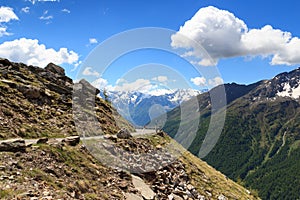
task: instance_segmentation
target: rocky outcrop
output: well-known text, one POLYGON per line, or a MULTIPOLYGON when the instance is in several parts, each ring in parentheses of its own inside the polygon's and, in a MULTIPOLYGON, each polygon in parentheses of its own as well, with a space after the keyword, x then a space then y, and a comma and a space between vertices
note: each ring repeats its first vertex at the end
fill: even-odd
POLYGON ((45 68, 46 70, 58 75, 63 76, 65 76, 65 70, 61 67, 52 63, 49 63, 45 68))
POLYGON ((100 92, 84 79, 74 85, 72 79, 66 76, 63 68, 52 63, 48 64, 45 68, 41 68, 34 66, 28 66, 22 63, 15 63, 5 59, 0 59, 0 103, 1 107, 0 112, 0 139, 5 139, 9 138, 22 137, 39 138, 45 136, 50 137, 63 137, 80 134, 76 128, 77 123, 85 127, 89 126, 83 118, 89 116, 84 109, 82 117, 78 121, 74 120, 73 106, 76 108, 73 103, 76 98, 76 94, 81 97, 80 104, 84 106, 89 105, 90 113, 94 113, 92 121, 98 124, 100 130, 106 134, 116 133, 119 128, 112 115, 116 116, 120 119, 119 124, 130 129, 134 128, 118 114, 108 103, 96 96, 100 92), (75 92, 73 90, 76 86, 81 87, 82 91, 75 92))

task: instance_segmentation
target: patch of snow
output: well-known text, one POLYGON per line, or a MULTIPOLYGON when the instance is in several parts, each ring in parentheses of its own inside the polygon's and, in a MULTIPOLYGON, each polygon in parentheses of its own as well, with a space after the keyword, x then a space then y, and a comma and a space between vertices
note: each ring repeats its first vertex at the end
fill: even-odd
POLYGON ((149 91, 148 94, 152 96, 160 96, 168 94, 172 94, 174 91, 166 89, 157 89, 155 90, 149 91))
POLYGON ((286 97, 299 98, 300 96, 300 86, 295 87, 297 88, 292 88, 289 83, 284 83, 283 91, 282 92, 278 92, 277 95, 282 97, 286 97))

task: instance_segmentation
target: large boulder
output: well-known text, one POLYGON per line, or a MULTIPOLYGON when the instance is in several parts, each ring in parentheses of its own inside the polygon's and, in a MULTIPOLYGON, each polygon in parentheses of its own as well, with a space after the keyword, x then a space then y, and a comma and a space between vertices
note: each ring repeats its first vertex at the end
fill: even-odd
POLYGON ((120 130, 119 130, 117 134, 117 137, 121 139, 130 139, 132 136, 130 132, 126 129, 125 128, 120 130))
POLYGON ((153 191, 141 178, 137 176, 131 175, 132 177, 132 182, 134 186, 141 194, 144 199, 149 200, 150 200, 154 199, 155 195, 155 193, 153 191))
POLYGON ((89 82, 84 79, 82 79, 78 82, 82 85, 82 89, 84 93, 93 94, 98 95, 100 92, 100 90, 91 85, 89 82))
POLYGON ((10 66, 11 64, 11 62, 7 59, 0 58, 0 64, 2 64, 4 66, 10 66))
POLYGON ((25 140, 17 138, 18 139, 12 139, 0 141, 0 151, 16 152, 21 151, 25 151, 26 147, 25 142, 25 140))
POLYGON ((49 63, 45 68, 46 70, 52 72, 61 76, 65 76, 65 70, 61 67, 52 63, 49 63))

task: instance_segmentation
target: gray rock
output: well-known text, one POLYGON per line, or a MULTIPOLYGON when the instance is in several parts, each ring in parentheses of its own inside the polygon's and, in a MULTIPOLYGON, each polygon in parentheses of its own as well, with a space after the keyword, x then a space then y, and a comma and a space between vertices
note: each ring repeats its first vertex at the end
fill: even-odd
POLYGON ((125 199, 128 200, 143 200, 143 198, 135 194, 131 193, 125 193, 125 199))
POLYGON ((52 63, 49 63, 45 68, 46 70, 62 76, 65 76, 65 70, 61 67, 52 63))
POLYGON ((117 136, 118 138, 123 139, 130 139, 132 136, 128 130, 126 129, 122 129, 118 131, 117 136))
POLYGON ((48 142, 48 138, 45 137, 43 138, 38 139, 36 143, 39 144, 44 144, 48 142))
POLYGON ((0 64, 2 64, 4 66, 10 66, 11 64, 11 62, 7 59, 0 58, 0 64))
POLYGON ((155 195, 156 195, 153 191, 141 178, 137 176, 131 175, 132 177, 132 182, 134 186, 141 194, 144 199, 149 200, 154 199, 155 195))
MULTIPOLYGON (((100 90, 91 85, 89 82, 84 79, 81 79, 79 82, 79 84, 83 85, 82 86, 83 92, 90 94, 97 95, 100 93, 100 90)), ((94 97, 93 95, 92 97, 94 97)))
POLYGON ((33 86, 28 86, 22 85, 18 87, 19 91, 21 91, 24 95, 25 96, 28 98, 32 99, 36 99, 40 97, 41 95, 41 89, 37 87, 33 86))

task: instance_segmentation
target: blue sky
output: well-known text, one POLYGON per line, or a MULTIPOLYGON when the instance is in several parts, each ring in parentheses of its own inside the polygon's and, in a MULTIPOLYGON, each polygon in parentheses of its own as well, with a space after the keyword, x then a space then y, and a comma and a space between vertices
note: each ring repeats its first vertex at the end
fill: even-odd
MULTIPOLYGON (((162 1, 154 0, 133 0, 129 1, 103 0, 6 0, 1 0, 0 19, 0 57, 6 57, 14 61, 19 61, 44 67, 50 60, 64 67, 68 75, 75 79, 87 76, 99 86, 114 87, 118 79, 119 86, 130 87, 134 84, 144 84, 149 91, 149 85, 156 83, 165 84, 166 88, 187 87, 181 82, 176 84, 176 75, 169 77, 172 71, 183 77, 188 86, 194 88, 212 87, 222 80, 225 82, 250 83, 264 79, 268 79, 281 72, 293 70, 299 66, 300 44, 299 46, 300 29, 298 20, 300 16, 300 2, 292 0, 282 1, 275 1, 267 0, 263 1, 205 0, 166 0, 162 1), (146 49, 131 52, 114 61, 105 73, 97 72, 99 60, 95 61, 92 67, 85 64, 92 50, 110 37, 128 30, 142 27, 157 27, 169 29, 179 33, 201 43, 211 57, 209 61, 197 53, 193 45, 184 41, 179 37, 169 38, 174 47, 180 47, 182 52, 192 56, 193 63, 208 73, 217 69, 221 73, 218 75, 204 76, 192 68, 187 59, 171 53, 155 49, 146 49), (141 70, 133 71, 141 66, 147 72, 142 76, 141 70), (151 71, 151 65, 155 70, 162 66, 162 70, 151 71), (88 67, 84 74, 77 75, 78 72, 82 72, 88 67), (148 77, 150 72, 154 77, 148 77)), ((113 46, 111 51, 119 47, 113 46)))

